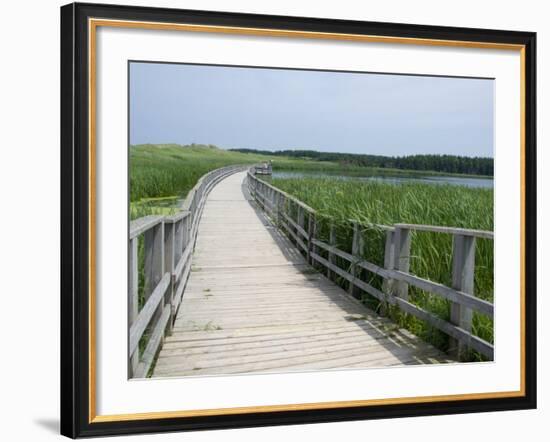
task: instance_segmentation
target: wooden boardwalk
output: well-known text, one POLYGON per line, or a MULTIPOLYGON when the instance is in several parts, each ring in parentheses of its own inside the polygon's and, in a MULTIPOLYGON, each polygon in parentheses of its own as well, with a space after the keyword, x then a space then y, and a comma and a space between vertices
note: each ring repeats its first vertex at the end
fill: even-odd
POLYGON ((191 270, 171 336, 166 337, 153 373, 154 377, 227 374, 389 366, 408 364, 450 362, 448 356, 368 309, 332 282, 312 269, 290 241, 276 229, 251 199, 246 188, 246 172, 240 172, 223 179, 209 194, 201 218, 191 270))

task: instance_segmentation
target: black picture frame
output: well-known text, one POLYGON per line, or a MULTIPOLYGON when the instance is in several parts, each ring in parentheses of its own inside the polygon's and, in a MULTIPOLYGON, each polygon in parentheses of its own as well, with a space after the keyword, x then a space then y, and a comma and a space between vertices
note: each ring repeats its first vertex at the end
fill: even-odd
POLYGON ((61 7, 61 328, 61 434, 72 438, 124 434, 229 428, 433 415, 536 408, 536 124, 536 33, 524 32, 325 19, 141 7, 74 3, 61 7), (179 23, 264 29, 275 29, 324 33, 335 33, 522 45, 524 49, 524 191, 524 308, 524 396, 502 397, 462 400, 330 408, 314 410, 296 410, 190 417, 174 417, 96 422, 91 419, 90 405, 90 309, 89 298, 90 274, 89 207, 90 198, 89 177, 90 157, 87 149, 89 137, 88 19, 93 18, 170 23, 179 23))

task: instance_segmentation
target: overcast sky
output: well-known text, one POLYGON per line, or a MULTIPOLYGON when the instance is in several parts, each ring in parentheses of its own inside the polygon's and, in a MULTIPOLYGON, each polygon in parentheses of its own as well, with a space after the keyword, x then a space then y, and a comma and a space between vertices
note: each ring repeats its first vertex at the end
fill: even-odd
POLYGON ((144 63, 132 62, 130 66, 130 144, 151 143, 212 144, 225 148, 251 148, 271 150, 290 149, 309 149, 323 151, 376 154, 395 156, 418 154, 450 154, 472 156, 493 156, 494 80, 329 72, 144 63))

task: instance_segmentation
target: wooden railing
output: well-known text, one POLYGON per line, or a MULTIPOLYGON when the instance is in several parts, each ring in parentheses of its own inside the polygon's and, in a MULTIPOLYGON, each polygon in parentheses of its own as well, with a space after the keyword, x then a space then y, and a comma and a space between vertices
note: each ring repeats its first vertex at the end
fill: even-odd
POLYGON ((249 191, 259 205, 288 237, 292 239, 312 266, 321 268, 332 281, 338 277, 347 281, 350 293, 356 295, 362 290, 380 301, 384 307, 392 305, 438 329, 449 336, 451 353, 460 359, 468 349, 473 349, 493 361, 494 353, 493 345, 472 333, 472 312, 476 311, 491 318, 494 310, 493 304, 474 296, 474 283, 476 238, 493 239, 493 232, 449 227, 405 224, 365 226, 351 220, 349 224, 353 235, 351 254, 336 247, 335 230, 338 226, 330 222, 328 243, 319 239, 316 233, 320 217, 315 210, 283 191, 256 177, 252 167, 247 174, 249 191), (453 236, 452 273, 452 288, 409 273, 410 261, 411 239, 413 231, 433 232, 453 236), (409 285, 439 296, 451 302, 449 322, 409 301, 409 285), (385 233, 384 265, 380 266, 363 259, 364 231, 373 227, 385 233), (383 281, 381 289, 375 287, 363 277, 366 272, 379 276, 383 281), (336 256, 348 265, 338 265, 336 256))
POLYGON ((179 212, 171 216, 147 216, 131 221, 129 239, 128 343, 128 378, 137 378, 146 377, 166 334, 170 334, 177 311, 180 304, 191 267, 191 259, 200 218, 208 193, 220 180, 235 172, 246 170, 245 166, 230 166, 214 170, 202 176, 194 187, 188 194, 179 212), (143 246, 143 259, 140 265, 139 250, 143 246), (140 278, 142 302, 140 304, 140 278))

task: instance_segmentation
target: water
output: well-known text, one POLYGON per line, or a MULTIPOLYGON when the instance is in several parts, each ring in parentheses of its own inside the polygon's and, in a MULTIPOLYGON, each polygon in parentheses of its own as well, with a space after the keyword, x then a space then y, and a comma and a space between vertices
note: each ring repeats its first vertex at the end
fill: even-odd
POLYGON ((345 175, 337 175, 312 172, 298 172, 282 171, 276 172, 274 171, 272 176, 275 178, 293 178, 316 177, 327 177, 344 180, 375 181, 385 182, 394 184, 411 183, 424 183, 436 185, 446 184, 457 185, 475 188, 484 188, 491 189, 495 186, 492 178, 478 178, 468 177, 446 176, 436 175, 438 176, 394 176, 390 175, 378 176, 366 176, 362 177, 345 175))
POLYGON ((136 219, 148 215, 174 215, 181 207, 185 198, 182 196, 174 196, 172 197, 148 198, 141 199, 143 200, 130 203, 130 215, 131 219, 136 219))

